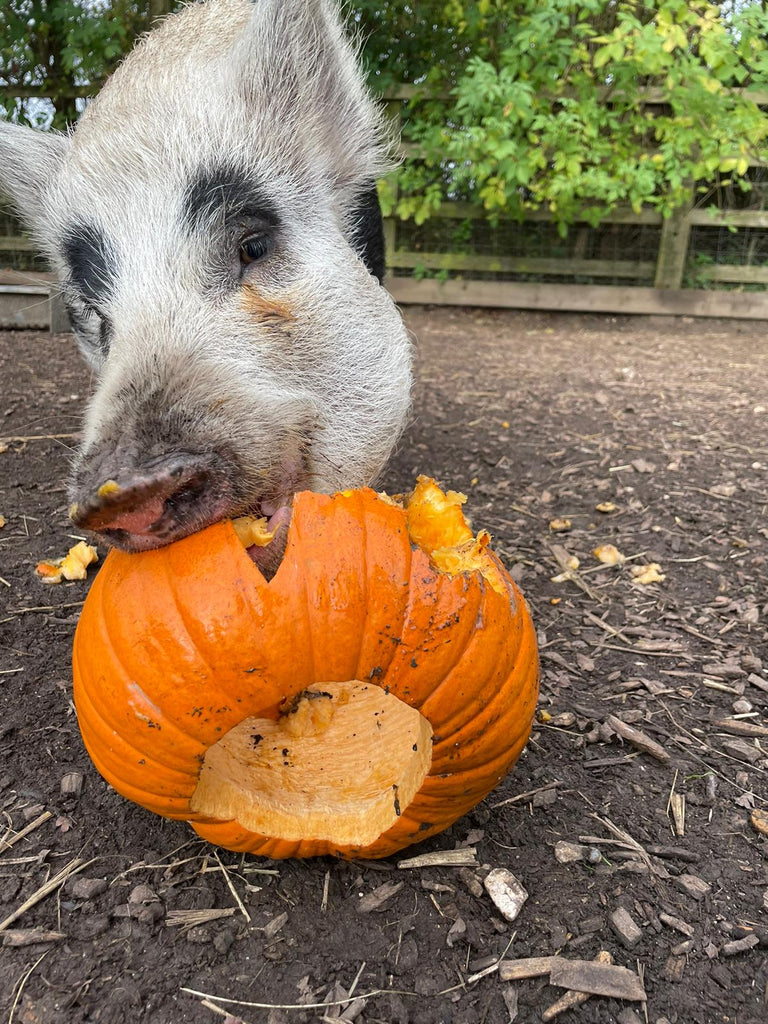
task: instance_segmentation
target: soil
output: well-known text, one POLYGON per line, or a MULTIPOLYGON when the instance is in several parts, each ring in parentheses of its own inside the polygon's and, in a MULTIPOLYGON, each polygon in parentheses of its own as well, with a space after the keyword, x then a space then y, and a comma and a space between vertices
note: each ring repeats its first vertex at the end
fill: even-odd
POLYGON ((758 827, 768 802, 768 562, 768 363, 764 326, 754 323, 535 314, 417 308, 407 311, 417 343, 418 375, 411 426, 381 483, 392 492, 407 489, 419 472, 466 491, 472 521, 487 528, 527 595, 539 632, 543 673, 539 716, 530 743, 514 771, 489 798, 447 832, 395 858, 372 863, 319 860, 272 862, 216 850, 196 838, 184 823, 164 821, 119 797, 97 776, 81 744, 71 696, 69 650, 86 583, 45 586, 34 575, 37 560, 63 554, 72 543, 64 481, 90 379, 69 337, 19 331, 0 335, 3 386, 0 473, 0 687, 0 1008, 3 1020, 28 1024, 334 1021, 469 1024, 537 1021, 564 992, 545 976, 506 982, 498 960, 551 956, 590 962, 602 951, 643 978, 646 1004, 595 995, 557 1019, 584 1022, 703 1024, 767 1021, 768 837, 758 827), (491 868, 510 869, 530 895, 514 924, 505 920, 481 884, 491 868), (470 866, 398 868, 404 857, 464 848, 470 866), (611 543, 627 560, 604 566, 592 550, 611 543), (662 581, 638 583, 631 570, 657 562, 662 581), (68 866, 82 869, 42 896, 41 887, 68 866), (556 843, 579 843, 568 864, 555 858, 556 843), (617 736, 615 718, 641 732, 631 740, 617 736))

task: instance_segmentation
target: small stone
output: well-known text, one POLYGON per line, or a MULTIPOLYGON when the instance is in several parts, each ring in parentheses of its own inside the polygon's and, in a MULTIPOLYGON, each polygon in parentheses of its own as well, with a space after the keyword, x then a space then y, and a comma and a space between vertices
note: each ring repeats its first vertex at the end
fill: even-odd
POLYGON ((235 938, 234 931, 230 928, 225 928, 215 934, 213 941, 213 945, 217 952, 221 954, 226 954, 234 942, 235 938))
POLYGON ((106 891, 108 887, 108 883, 106 879, 102 878, 90 878, 80 876, 70 879, 66 887, 67 892, 75 899, 88 900, 92 899, 106 891))
POLYGON ((189 928, 186 934, 186 941, 192 944, 196 944, 203 945, 211 942, 211 935, 210 928, 205 925, 200 925, 189 928))
POLYGON ((601 862, 603 858, 601 851, 595 847, 590 847, 588 852, 587 859, 591 865, 595 865, 601 862))
POLYGON ((485 889, 499 911, 507 921, 512 922, 516 919, 529 895, 527 891, 510 870, 502 868, 495 868, 487 875, 484 881, 485 889))
POLYGON ((138 921, 143 924, 150 925, 157 923, 160 919, 164 917, 165 911, 163 905, 160 901, 155 901, 140 906, 135 910, 131 907, 131 915, 138 921))
POLYGON ((690 874, 680 874, 676 880, 679 886, 689 895, 698 900, 702 899, 711 892, 711 886, 704 880, 698 876, 690 874))
POLYGON ((558 800, 558 794, 555 788, 541 790, 534 794, 531 803, 534 808, 548 807, 553 805, 558 800))
POLYGON ((610 914, 610 923, 619 940, 626 948, 631 949, 635 947, 641 940, 643 936, 642 931, 625 908, 620 908, 610 914))
POLYGON ((551 719, 550 725, 563 728, 570 728, 576 721, 576 715, 572 712, 563 712, 556 715, 551 719))
POLYGON ((586 859, 588 852, 588 847, 583 845, 567 841, 558 841, 554 848, 554 854, 557 861, 561 864, 571 863, 586 859))
POLYGON ((158 900, 158 896, 151 887, 145 884, 139 884, 132 889, 128 899, 128 904, 147 904, 158 900))
POLYGON ((747 714, 753 710, 753 706, 750 701, 743 698, 739 698, 733 702, 732 707, 734 714, 747 714))

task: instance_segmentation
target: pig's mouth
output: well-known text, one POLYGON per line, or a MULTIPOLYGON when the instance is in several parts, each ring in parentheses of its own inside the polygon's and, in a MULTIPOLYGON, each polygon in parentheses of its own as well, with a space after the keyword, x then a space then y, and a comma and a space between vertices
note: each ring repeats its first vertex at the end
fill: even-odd
POLYGON ((230 475, 210 461, 181 455, 141 472, 135 470, 105 481, 86 490, 86 496, 71 507, 69 516, 78 527, 95 532, 112 546, 131 552, 151 550, 171 543, 227 517, 245 514, 264 516, 275 538, 263 548, 249 548, 249 554, 265 574, 273 574, 279 564, 285 549, 293 495, 298 481, 293 480, 276 495, 258 502, 248 501, 233 492, 230 475))

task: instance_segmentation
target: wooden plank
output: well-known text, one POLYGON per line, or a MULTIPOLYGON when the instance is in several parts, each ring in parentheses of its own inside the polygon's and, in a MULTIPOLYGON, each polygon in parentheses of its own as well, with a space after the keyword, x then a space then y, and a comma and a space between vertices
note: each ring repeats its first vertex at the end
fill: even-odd
MULTIPOLYGON (((403 84, 388 88, 381 98, 386 99, 411 99, 415 97, 430 97, 447 98, 448 94, 443 91, 431 91, 423 86, 403 84)), ((665 103, 669 100, 669 92, 661 87, 651 86, 645 86, 633 91, 631 97, 634 102, 641 102, 657 105, 665 103)), ((746 96, 758 105, 768 105, 768 90, 749 87, 732 89, 731 92, 736 95, 746 96)), ((599 99, 605 101, 612 97, 623 98, 624 94, 612 87, 605 86, 598 88, 597 93, 599 99)), ((576 95, 572 91, 566 90, 565 95, 576 95)))
POLYGON ((745 284, 757 284, 768 285, 768 266, 728 265, 723 264, 697 267, 695 271, 696 277, 700 280, 707 280, 745 284))
POLYGON ((715 227, 722 226, 768 228, 768 211, 760 211, 752 210, 714 211, 709 208, 691 210, 690 217, 691 224, 697 226, 715 227))
POLYGON ((45 329, 50 326, 50 301, 47 294, 41 294, 36 290, 32 294, 16 291, 11 292, 0 292, 0 328, 45 329))
POLYGON ((676 290, 681 288, 686 265, 691 228, 690 214, 692 205, 692 196, 688 203, 678 208, 663 222, 654 282, 655 288, 676 290))
POLYGON ((0 251, 35 251, 37 247, 32 240, 25 236, 21 235, 12 235, 8 236, 0 236, 0 251))
POLYGON ((690 289, 669 291, 646 287, 624 287, 601 285, 572 285, 453 280, 441 283, 433 279, 417 281, 411 278, 390 277, 384 282, 396 301, 403 304, 427 304, 610 313, 702 316, 768 320, 768 295, 730 291, 713 291, 690 289))
POLYGON ((406 268, 423 267, 430 269, 460 270, 547 275, 641 278, 654 278, 655 263, 648 261, 632 261, 560 258, 549 258, 500 257, 476 254, 421 252, 390 250, 387 254, 387 266, 395 268, 406 268))
MULTIPOLYGON (((634 211, 628 207, 621 207, 612 211, 601 223, 606 224, 643 224, 657 226, 662 224, 663 218, 659 212, 651 208, 634 211)), ((491 214, 482 207, 470 202, 455 201, 457 202, 446 202, 432 216, 443 219, 453 219, 488 220, 491 214)), ((509 216, 500 215, 498 219, 501 223, 549 222, 554 222, 550 210, 541 208, 526 210, 523 220, 509 216)), ((577 224, 586 223, 579 220, 577 224)))

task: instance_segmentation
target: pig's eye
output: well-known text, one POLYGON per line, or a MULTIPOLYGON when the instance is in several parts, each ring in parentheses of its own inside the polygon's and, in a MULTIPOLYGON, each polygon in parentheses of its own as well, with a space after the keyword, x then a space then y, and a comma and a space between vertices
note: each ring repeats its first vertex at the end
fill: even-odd
POLYGON ((240 243, 239 252, 240 261, 243 265, 247 265, 257 262, 265 257, 268 253, 270 249, 270 241, 268 236, 261 234, 249 236, 240 243))

